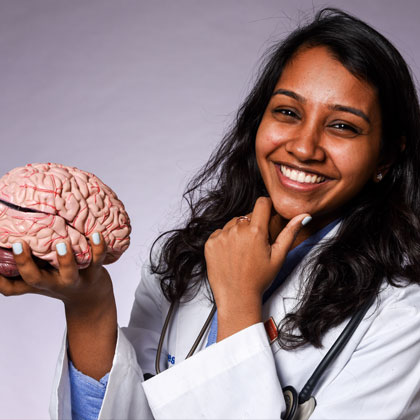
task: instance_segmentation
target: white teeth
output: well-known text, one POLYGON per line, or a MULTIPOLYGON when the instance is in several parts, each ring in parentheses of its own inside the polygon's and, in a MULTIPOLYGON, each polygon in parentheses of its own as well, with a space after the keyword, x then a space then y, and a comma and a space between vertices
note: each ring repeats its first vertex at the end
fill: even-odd
POLYGON ((305 182, 305 173, 300 171, 299 171, 297 179, 298 182, 303 183, 305 182))
POLYGON ((313 184, 323 182, 325 179, 325 177, 315 175, 293 169, 288 168, 283 165, 280 165, 280 169, 283 175, 292 180, 301 183, 308 183, 313 184))

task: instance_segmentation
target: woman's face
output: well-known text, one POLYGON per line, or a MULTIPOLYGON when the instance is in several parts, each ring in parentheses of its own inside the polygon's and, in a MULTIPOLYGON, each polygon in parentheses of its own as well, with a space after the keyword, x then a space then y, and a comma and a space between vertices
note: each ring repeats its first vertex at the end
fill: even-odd
POLYGON ((288 219, 305 212, 310 213, 318 223, 326 224, 340 214, 340 208, 354 197, 370 179, 375 179, 378 167, 381 133, 381 119, 380 108, 375 90, 371 85, 356 78, 324 47, 314 47, 299 51, 284 69, 264 114, 256 136, 256 155, 259 168, 276 212, 288 219))

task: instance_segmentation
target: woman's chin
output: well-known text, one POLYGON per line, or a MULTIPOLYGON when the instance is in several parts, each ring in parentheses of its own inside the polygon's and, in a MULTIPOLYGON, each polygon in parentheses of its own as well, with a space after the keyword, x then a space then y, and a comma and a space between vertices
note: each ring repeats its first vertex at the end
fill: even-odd
POLYGON ((289 206, 283 206, 285 205, 277 206, 274 202, 274 208, 277 214, 279 214, 282 218, 286 220, 290 220, 299 215, 306 213, 311 214, 311 216, 313 216, 309 210, 302 206, 297 207, 289 206))

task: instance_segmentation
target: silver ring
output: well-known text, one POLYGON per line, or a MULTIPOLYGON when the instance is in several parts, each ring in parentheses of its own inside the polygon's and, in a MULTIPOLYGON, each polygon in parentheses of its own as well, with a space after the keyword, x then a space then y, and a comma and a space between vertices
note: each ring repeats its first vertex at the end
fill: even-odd
POLYGON ((237 223, 238 223, 243 220, 245 220, 249 222, 251 222, 251 219, 247 216, 239 216, 236 222, 237 223))

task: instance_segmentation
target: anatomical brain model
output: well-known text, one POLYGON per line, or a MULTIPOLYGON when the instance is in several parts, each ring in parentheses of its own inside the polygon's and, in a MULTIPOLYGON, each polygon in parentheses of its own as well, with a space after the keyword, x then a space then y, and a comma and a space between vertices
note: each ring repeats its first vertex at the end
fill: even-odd
POLYGON ((66 239, 70 241, 79 268, 86 268, 91 260, 91 251, 86 237, 95 231, 101 233, 107 246, 107 250, 104 265, 116 261, 129 245, 131 228, 129 219, 123 205, 114 192, 93 174, 75 168, 52 163, 45 164, 29 164, 23 167, 15 168, 0 179, 0 274, 10 277, 19 275, 11 251, 12 244, 18 240, 24 240, 30 245, 33 255, 49 263, 58 269, 55 244, 66 239))

